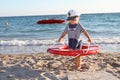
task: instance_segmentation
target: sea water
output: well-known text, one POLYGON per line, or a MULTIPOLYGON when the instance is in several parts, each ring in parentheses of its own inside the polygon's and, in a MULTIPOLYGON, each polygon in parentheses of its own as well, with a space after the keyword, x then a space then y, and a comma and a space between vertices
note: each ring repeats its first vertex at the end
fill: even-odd
MULTIPOLYGON (((41 15, 39 16, 25 16, 7 17, 0 17, 0 54, 10 54, 29 53, 41 53, 41 52, 45 53, 48 47, 52 46, 58 43, 57 41, 58 39, 61 35, 67 23, 67 20, 65 23, 61 24, 37 24, 37 21, 45 19, 49 19, 53 18, 58 19, 62 19, 66 20, 66 15, 41 15)), ((101 47, 101 52, 120 52, 120 13, 102 13, 98 14, 82 14, 80 18, 80 22, 84 25, 85 29, 87 30, 91 37, 93 42, 92 43, 101 47)), ((82 34, 80 38, 82 39, 82 42, 87 44, 87 38, 82 34)), ((62 42, 66 44, 67 44, 67 35, 63 40, 62 42)))

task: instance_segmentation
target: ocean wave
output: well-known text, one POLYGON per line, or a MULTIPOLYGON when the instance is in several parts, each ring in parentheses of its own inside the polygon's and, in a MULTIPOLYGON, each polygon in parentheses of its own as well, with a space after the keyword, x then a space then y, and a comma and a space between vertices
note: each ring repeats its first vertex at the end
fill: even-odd
MULTIPOLYGON (((53 39, 49 40, 1 40, 0 42, 0 46, 40 46, 47 45, 45 46, 50 45, 54 45, 58 43, 57 40, 58 39, 53 39)), ((92 39, 93 41, 93 43, 98 44, 120 44, 120 38, 96 38, 92 39)), ((67 43, 67 40, 63 40, 62 43, 63 45, 63 43, 67 43)), ((83 43, 87 43, 88 42, 83 40, 83 43)))
POLYGON ((54 40, 1 40, 0 42, 0 46, 35 46, 48 45, 55 44, 56 41, 54 40))
POLYGON ((90 33, 95 34, 101 34, 101 33, 103 34, 108 33, 112 33, 110 32, 115 33, 112 31, 104 31, 98 30, 100 31, 95 30, 97 31, 93 30, 86 30, 90 33))
POLYGON ((99 44, 120 44, 120 38, 95 38, 97 39, 93 39, 94 43, 99 44))
POLYGON ((51 29, 40 29, 42 30, 39 29, 38 30, 34 30, 22 31, 19 32, 28 32, 30 33, 33 32, 40 32, 51 31, 51 29))
POLYGON ((86 30, 90 33, 104 33, 102 34, 106 33, 119 34, 119 31, 113 30, 102 30, 98 31, 90 30, 86 30))

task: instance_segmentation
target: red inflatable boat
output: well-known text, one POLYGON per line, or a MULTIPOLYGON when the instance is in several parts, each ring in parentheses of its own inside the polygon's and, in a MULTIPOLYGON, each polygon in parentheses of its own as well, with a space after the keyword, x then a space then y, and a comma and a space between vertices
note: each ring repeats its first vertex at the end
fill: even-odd
POLYGON ((65 20, 53 19, 49 19, 47 20, 41 20, 36 23, 39 24, 57 24, 55 23, 60 24, 65 22, 65 20))
POLYGON ((67 56, 78 56, 76 55, 84 56, 88 55, 97 54, 100 52, 100 47, 95 45, 89 45, 91 46, 83 45, 81 49, 77 49, 75 50, 69 49, 67 45, 63 45, 61 46, 48 48, 47 52, 51 53, 52 54, 60 55, 67 56))

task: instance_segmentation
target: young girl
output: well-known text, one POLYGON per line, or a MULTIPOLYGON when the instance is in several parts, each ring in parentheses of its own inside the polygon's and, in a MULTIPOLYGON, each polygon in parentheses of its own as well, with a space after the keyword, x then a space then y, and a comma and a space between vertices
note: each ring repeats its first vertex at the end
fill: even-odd
MULTIPOLYGON (((68 41, 69 49, 77 49, 79 44, 77 43, 79 43, 78 39, 79 39, 81 33, 85 33, 83 34, 88 38, 88 42, 92 42, 90 37, 87 31, 86 31, 81 23, 79 23, 80 14, 76 11, 74 10, 70 10, 67 15, 68 17, 67 18, 68 24, 65 29, 61 36, 58 40, 59 43, 62 39, 62 37, 63 39, 65 35, 68 34, 68 41)), ((76 63, 76 67, 79 68, 80 68, 80 56, 76 57, 75 61, 76 63)))

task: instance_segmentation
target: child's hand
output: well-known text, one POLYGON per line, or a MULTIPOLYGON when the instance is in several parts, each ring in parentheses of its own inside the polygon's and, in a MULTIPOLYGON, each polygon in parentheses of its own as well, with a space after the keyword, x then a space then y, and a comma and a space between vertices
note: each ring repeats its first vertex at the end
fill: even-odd
POLYGON ((92 40, 90 39, 88 39, 88 42, 92 43, 92 40))
POLYGON ((66 35, 66 32, 63 32, 61 36, 58 40, 58 42, 61 42, 62 38, 66 35))
POLYGON ((60 39, 59 37, 58 42, 61 42, 61 38, 60 39))

